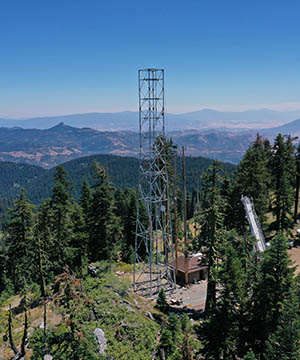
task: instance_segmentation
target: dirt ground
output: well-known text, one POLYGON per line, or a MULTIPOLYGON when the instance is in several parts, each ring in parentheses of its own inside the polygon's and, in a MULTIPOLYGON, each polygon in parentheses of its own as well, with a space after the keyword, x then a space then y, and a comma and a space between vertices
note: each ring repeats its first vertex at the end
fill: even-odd
POLYGON ((293 262, 293 266, 297 267, 296 268, 296 272, 294 273, 299 274, 300 272, 300 247, 293 247, 292 249, 288 250, 289 255, 290 254, 292 262, 293 262))
POLYGON ((202 281, 198 284, 190 285, 188 288, 182 287, 178 289, 172 294, 168 297, 168 301, 175 300, 180 301, 181 303, 179 307, 185 307, 196 310, 200 310, 205 308, 206 293, 207 285, 207 281, 202 281))

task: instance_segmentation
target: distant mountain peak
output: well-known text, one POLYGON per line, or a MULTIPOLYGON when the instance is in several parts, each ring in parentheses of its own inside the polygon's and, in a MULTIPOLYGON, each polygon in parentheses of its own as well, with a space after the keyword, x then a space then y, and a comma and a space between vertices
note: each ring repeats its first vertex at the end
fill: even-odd
POLYGON ((72 126, 67 125, 63 122, 59 122, 58 124, 48 129, 51 130, 55 129, 55 130, 59 129, 63 129, 72 128, 72 126))

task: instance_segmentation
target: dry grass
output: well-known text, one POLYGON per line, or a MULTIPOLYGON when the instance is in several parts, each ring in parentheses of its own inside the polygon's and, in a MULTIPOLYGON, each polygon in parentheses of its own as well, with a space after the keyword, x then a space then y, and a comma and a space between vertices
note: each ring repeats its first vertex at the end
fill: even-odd
MULTIPOLYGON (((7 330, 8 320, 8 313, 9 305, 10 303, 13 309, 18 307, 22 298, 18 296, 14 296, 7 301, 0 310, 0 328, 2 329, 2 333, 0 335, 0 355, 2 355, 4 359, 10 359, 13 355, 13 351, 10 349, 9 342, 4 342, 3 337, 7 330)), ((28 333, 31 334, 35 329, 39 327, 43 320, 43 312, 44 310, 42 304, 28 311, 29 324, 28 333)), ((16 345, 19 348, 21 344, 23 334, 24 318, 24 312, 13 316, 13 338, 16 345)), ((47 306, 47 327, 52 327, 59 324, 62 319, 61 315, 58 313, 50 302, 47 306)), ((29 348, 26 354, 26 358, 29 359, 31 354, 31 350, 29 348)))

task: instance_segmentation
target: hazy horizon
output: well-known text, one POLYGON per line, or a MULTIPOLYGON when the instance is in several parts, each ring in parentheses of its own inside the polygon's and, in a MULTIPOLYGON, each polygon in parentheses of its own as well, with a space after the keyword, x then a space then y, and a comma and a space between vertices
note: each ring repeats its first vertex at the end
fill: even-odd
MULTIPOLYGON (((207 110, 208 111, 212 111, 228 113, 240 113, 250 111, 272 111, 280 113, 289 113, 300 112, 300 102, 299 104, 299 108, 287 109, 283 108, 278 110, 278 107, 251 107, 234 108, 230 107, 219 107, 211 108, 207 107, 191 109, 187 109, 187 111, 170 111, 169 112, 167 108, 165 112, 173 115, 183 115, 191 113, 195 113, 207 110)), ((34 118, 59 117, 64 116, 81 115, 98 113, 101 114, 113 114, 124 113, 128 112, 137 113, 139 109, 133 109, 131 110, 126 109, 118 111, 100 111, 102 110, 94 111, 70 112, 62 113, 38 114, 30 116, 20 115, 22 116, 8 116, 0 114, 0 118, 10 120, 24 120, 34 118)))

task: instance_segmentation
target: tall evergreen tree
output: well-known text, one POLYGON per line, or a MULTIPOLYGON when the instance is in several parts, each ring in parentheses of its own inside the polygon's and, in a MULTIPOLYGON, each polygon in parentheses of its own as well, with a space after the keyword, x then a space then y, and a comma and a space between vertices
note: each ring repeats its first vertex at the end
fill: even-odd
POLYGON ((299 194, 300 184, 300 143, 298 144, 296 155, 295 157, 296 161, 296 172, 295 191, 295 197, 294 214, 294 223, 297 223, 298 215, 299 194))
MULTIPOLYGON (((124 238, 123 242, 122 249, 124 260, 130 263, 134 263, 134 256, 135 240, 136 228, 137 206, 137 198, 135 190, 126 190, 125 195, 127 199, 126 206, 126 210, 123 216, 124 221, 123 224, 123 234, 124 238)), ((141 205, 140 207, 140 219, 141 217, 141 205)))
POLYGON ((116 255, 116 251, 120 248, 121 231, 120 220, 115 214, 115 206, 113 194, 113 190, 110 184, 104 167, 96 162, 93 163, 94 176, 96 180, 96 185, 95 183, 89 214, 89 219, 88 223, 89 227, 89 258, 91 261, 104 260, 111 260, 116 255))
POLYGON ((56 274, 60 273, 66 265, 71 265, 73 260, 73 253, 71 241, 73 230, 73 224, 71 218, 73 209, 72 198, 70 192, 70 184, 67 180, 67 174, 63 167, 57 166, 53 177, 55 182, 49 204, 50 209, 49 209, 51 216, 49 217, 50 229, 53 240, 52 244, 50 260, 55 266, 54 270, 56 274))
POLYGON ((79 202, 82 209, 83 213, 84 216, 88 216, 90 204, 91 204, 92 196, 92 191, 90 186, 86 177, 83 179, 81 191, 80 200, 79 202))
POLYGON ((236 359, 239 353, 240 323, 243 312, 247 291, 245 286, 247 276, 246 269, 244 264, 245 260, 243 252, 240 248, 241 242, 236 232, 233 231, 226 234, 221 251, 221 260, 219 269, 216 275, 217 287, 217 292, 216 307, 210 312, 210 316, 203 322, 200 328, 200 333, 201 339, 204 344, 202 351, 203 355, 206 359, 236 359))
POLYGON ((273 156, 271 162, 272 173, 273 177, 274 191, 275 198, 273 211, 276 218, 275 225, 276 230, 285 231, 289 229, 292 223, 292 208, 294 200, 294 194, 293 187, 295 179, 296 169, 296 164, 294 154, 293 139, 289 136, 283 136, 279 133, 274 142, 273 151, 273 156))
POLYGON ((71 268, 84 274, 85 274, 87 270, 88 256, 88 234, 85 219, 82 208, 74 201, 71 211, 70 217, 72 224, 72 231, 70 239, 70 253, 69 255, 71 268))
POLYGON ((45 295, 45 287, 47 283, 54 280, 55 270, 56 266, 55 261, 55 242, 54 237, 51 230, 51 224, 53 221, 53 213, 50 204, 50 198, 44 200, 38 211, 36 225, 34 229, 34 232, 37 244, 36 262, 39 264, 39 280, 41 288, 41 292, 44 297, 45 295))
POLYGON ((208 248, 208 276, 207 295, 205 309, 208 312, 216 307, 216 269, 218 265, 218 261, 220 245, 224 231, 223 227, 224 221, 224 216, 223 211, 225 206, 225 202, 220 193, 220 184, 221 180, 219 162, 214 161, 212 165, 203 176, 203 180, 206 192, 205 201, 203 205, 203 213, 201 221, 202 229, 200 235, 208 248))
POLYGON ((279 232, 271 241, 270 247, 265 251, 263 260, 261 266, 261 270, 262 274, 258 284, 257 295, 257 302, 253 306, 252 310, 255 314, 255 321, 253 325, 252 331, 255 336, 251 345, 256 354, 261 354, 264 352, 266 342, 271 334, 275 331, 278 325, 279 319, 283 304, 289 296, 293 283, 294 268, 291 267, 291 261, 287 252, 288 247, 288 243, 285 237, 279 232))
POLYGON ((19 199, 14 202, 14 206, 10 212, 10 219, 6 229, 5 237, 6 257, 7 260, 6 265, 6 273, 8 278, 16 291, 22 290, 25 286, 30 284, 35 280, 36 266, 34 261, 35 243, 33 233, 33 210, 34 206, 30 204, 29 200, 25 197, 24 189, 22 189, 19 199))
POLYGON ((269 168, 270 151, 268 142, 264 141, 258 133, 256 139, 246 152, 243 158, 239 164, 236 172, 234 175, 234 179, 229 191, 227 191, 230 201, 230 205, 227 209, 226 216, 227 217, 226 221, 231 227, 243 232, 245 231, 245 224, 246 224, 244 208, 241 202, 241 196, 244 195, 253 199, 256 212, 262 224, 265 219, 265 215, 268 209, 269 203, 269 196, 271 180, 271 176, 269 168))
POLYGON ((278 321, 277 327, 274 333, 271 334, 266 344, 266 350, 264 356, 264 360, 299 360, 300 356, 300 328, 299 305, 297 295, 294 288, 291 289, 283 303, 281 312, 278 321))

